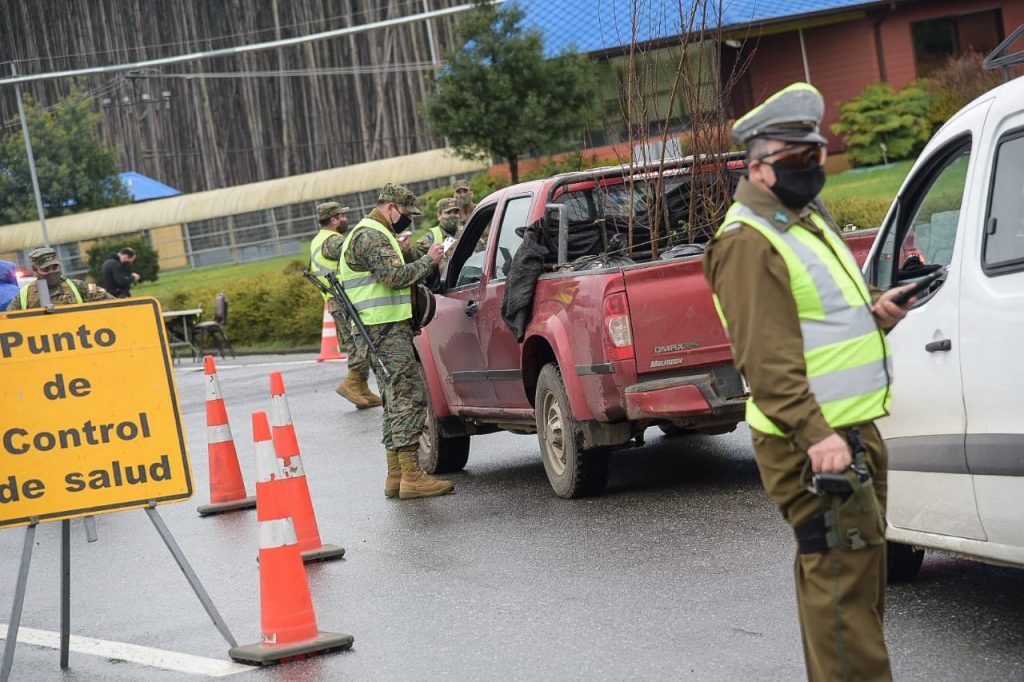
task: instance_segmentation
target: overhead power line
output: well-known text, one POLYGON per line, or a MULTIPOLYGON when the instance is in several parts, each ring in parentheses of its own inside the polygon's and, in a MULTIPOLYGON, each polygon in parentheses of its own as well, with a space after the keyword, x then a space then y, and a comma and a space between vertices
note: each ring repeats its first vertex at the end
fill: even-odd
MULTIPOLYGON (((11 85, 23 83, 103 73, 136 70, 211 58, 223 57, 290 46, 365 32, 382 28, 392 27, 458 13, 473 9, 474 5, 464 4, 458 6, 431 11, 405 17, 374 22, 358 26, 331 30, 304 36, 180 55, 137 62, 21 76, 16 76, 0 79, 0 85, 11 85)), ((489 0, 493 4, 499 4, 504 0, 489 0)))

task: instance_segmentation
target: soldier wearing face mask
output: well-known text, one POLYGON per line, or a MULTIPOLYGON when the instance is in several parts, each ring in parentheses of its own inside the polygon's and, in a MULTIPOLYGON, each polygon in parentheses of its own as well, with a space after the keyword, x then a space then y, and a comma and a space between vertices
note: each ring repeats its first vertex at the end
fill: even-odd
POLYGON ((724 222, 706 250, 704 268, 732 346, 736 365, 750 385, 746 416, 763 485, 796 535, 795 584, 807 674, 809 680, 892 680, 882 621, 886 583, 885 510, 887 483, 887 449, 873 421, 886 415, 891 395, 890 351, 885 335, 908 311, 891 299, 907 286, 881 293, 868 287, 852 254, 815 200, 825 181, 825 139, 818 130, 825 106, 821 94, 808 83, 793 83, 735 122, 732 136, 747 147, 748 173, 740 182, 724 222))
POLYGON ((473 201, 473 197, 472 190, 467 179, 460 179, 455 186, 455 193, 454 198, 460 214, 463 224, 467 223, 477 205, 473 201))
POLYGON ((114 298, 104 289, 94 284, 74 279, 63 278, 61 267, 55 249, 48 247, 36 248, 28 254, 37 281, 22 288, 19 294, 10 304, 8 311, 41 307, 39 288, 39 281, 45 282, 52 304, 56 306, 110 299, 114 298))
POLYGON ((408 246, 408 231, 414 215, 420 215, 415 196, 403 186, 388 184, 381 191, 377 206, 349 232, 341 249, 339 271, 343 285, 373 343, 373 353, 386 370, 374 365, 384 404, 382 440, 386 448, 387 473, 384 489, 385 496, 406 499, 443 495, 454 491, 452 482, 435 479, 421 470, 418 458, 419 440, 425 426, 427 399, 423 376, 413 348, 412 287, 426 277, 441 259, 444 247, 439 243, 431 244, 423 256, 408 246))

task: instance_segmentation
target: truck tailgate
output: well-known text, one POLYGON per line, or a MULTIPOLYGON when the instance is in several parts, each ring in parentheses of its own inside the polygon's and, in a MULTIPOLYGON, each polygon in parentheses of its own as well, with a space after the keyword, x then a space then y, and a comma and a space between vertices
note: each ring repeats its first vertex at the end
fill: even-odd
POLYGON ((732 357, 727 337, 716 312, 709 287, 704 277, 702 260, 698 258, 652 264, 622 269, 629 306, 638 375, 648 375, 729 362, 732 357))

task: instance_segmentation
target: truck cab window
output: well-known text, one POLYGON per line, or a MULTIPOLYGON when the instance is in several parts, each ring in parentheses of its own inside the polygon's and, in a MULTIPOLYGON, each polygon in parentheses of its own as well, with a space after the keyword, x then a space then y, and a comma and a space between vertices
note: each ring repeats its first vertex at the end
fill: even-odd
POLYGON ((490 224, 494 216, 495 205, 478 207, 463 231, 445 278, 448 283, 454 282, 453 289, 478 283, 482 280, 484 267, 486 259, 486 249, 490 224))
POLYGON ((970 146, 961 144, 950 151, 938 165, 925 170, 918 184, 900 198, 903 204, 894 224, 889 227, 875 265, 876 283, 886 289, 903 281, 915 279, 941 266, 948 266, 952 259, 963 198, 970 155, 970 146))
POLYGON ((986 270, 990 275, 1010 273, 1024 269, 1024 133, 1019 132, 999 144, 985 229, 985 237, 983 251, 983 262, 986 270))
POLYGON ((513 258, 523 239, 515 230, 526 225, 533 198, 528 195, 510 199, 506 204, 501 222, 495 259, 493 279, 503 279, 507 278, 511 269, 513 258))

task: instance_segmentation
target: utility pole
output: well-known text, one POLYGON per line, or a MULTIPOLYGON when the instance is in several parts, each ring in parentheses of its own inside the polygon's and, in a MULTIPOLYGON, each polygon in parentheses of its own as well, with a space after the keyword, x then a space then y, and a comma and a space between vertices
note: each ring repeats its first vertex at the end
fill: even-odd
MULTIPOLYGON (((26 147, 27 157, 37 210, 40 222, 43 241, 46 247, 50 246, 44 211, 34 158, 27 118, 25 114, 20 85, 16 83, 15 88, 17 102, 23 135, 26 147)), ((12 76, 17 76, 16 64, 12 60, 11 65, 12 76)))

